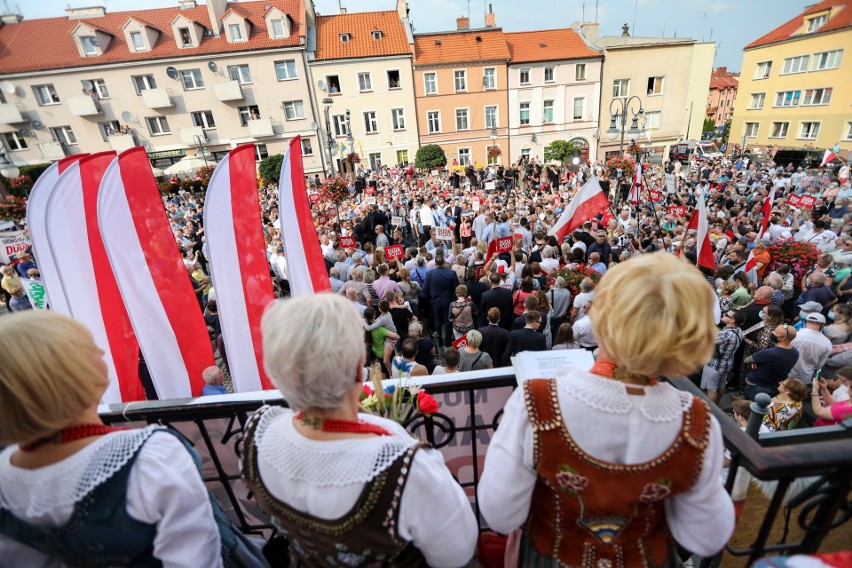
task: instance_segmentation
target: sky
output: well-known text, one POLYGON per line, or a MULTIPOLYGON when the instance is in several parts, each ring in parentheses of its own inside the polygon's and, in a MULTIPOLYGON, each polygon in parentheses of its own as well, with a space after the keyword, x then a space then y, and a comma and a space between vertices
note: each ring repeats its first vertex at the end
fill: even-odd
MULTIPOLYGON (((484 26, 484 15, 490 3, 495 13, 497 25, 508 31, 519 31, 565 27, 576 21, 594 21, 596 11, 601 35, 620 35, 622 23, 630 24, 631 35, 651 37, 687 37, 702 41, 713 41, 718 43, 714 66, 725 66, 731 71, 740 71, 744 46, 802 12, 805 6, 818 0, 597 0, 413 0, 408 1, 416 34, 454 29, 456 17, 470 13, 472 27, 484 26)), ((63 17, 67 3, 77 6, 105 5, 110 12, 138 9, 141 3, 150 8, 177 6, 176 0, 39 0, 5 0, 11 9, 16 3, 25 18, 63 17)), ((339 3, 351 12, 395 9, 396 0, 314 0, 317 12, 326 15, 337 14, 339 3)))

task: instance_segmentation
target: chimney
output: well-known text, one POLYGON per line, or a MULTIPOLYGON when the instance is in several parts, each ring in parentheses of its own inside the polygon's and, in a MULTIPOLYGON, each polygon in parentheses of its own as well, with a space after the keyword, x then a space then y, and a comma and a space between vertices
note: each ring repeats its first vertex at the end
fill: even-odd
POLYGON ((91 7, 72 8, 70 7, 65 9, 66 13, 69 20, 81 19, 98 18, 106 16, 106 8, 102 6, 93 6, 91 7))
POLYGON ((399 15, 400 19, 408 19, 410 10, 407 0, 397 0, 397 11, 399 15))
POLYGON ((496 18, 493 12, 492 4, 489 2, 489 10, 487 14, 486 12, 485 19, 485 27, 490 28, 496 27, 496 18))
POLYGON ((457 28, 458 30, 469 29, 470 25, 470 21, 469 17, 465 17, 463 16, 458 18, 457 19, 457 28))
POLYGON ((0 25, 5 24, 15 24, 20 23, 23 19, 23 15, 16 13, 6 13, 4 14, 0 14, 0 25))
POLYGON ((197 7, 196 1, 194 0, 179 0, 178 2, 178 6, 180 10, 184 10, 193 8, 197 7))
POLYGON ((580 26, 580 30, 582 34, 589 42, 594 42, 598 40, 599 34, 599 24, 596 22, 585 22, 580 26))
POLYGON ((347 8, 341 6, 339 10, 339 13, 344 15, 347 14, 347 8))
POLYGON ((206 4, 208 15, 210 22, 210 29, 212 30, 215 37, 220 37, 222 29, 222 25, 221 21, 224 14, 227 9, 228 4, 227 0, 206 0, 206 4))

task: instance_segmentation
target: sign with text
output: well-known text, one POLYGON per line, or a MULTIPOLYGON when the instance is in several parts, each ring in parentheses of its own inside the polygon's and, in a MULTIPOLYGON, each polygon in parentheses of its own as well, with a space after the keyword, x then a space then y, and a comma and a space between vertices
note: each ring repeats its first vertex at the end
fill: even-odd
POLYGON ((392 225, 397 227, 401 226, 403 222, 403 218, 400 216, 392 216, 391 219, 391 223, 392 225))
POLYGON ((669 206, 667 210, 668 214, 670 214, 679 217, 686 217, 686 206, 669 206))
POLYGON ((474 212, 478 212, 480 209, 480 201, 475 199, 475 200, 472 201, 472 208, 474 212))
POLYGON ((435 227, 436 237, 437 240, 452 240, 453 236, 453 231, 448 227, 435 227))
POLYGON ((17 258, 17 255, 27 250, 31 245, 28 237, 24 236, 26 232, 22 231, 0 232, 0 260, 6 264, 17 258))
POLYGON ((350 236, 338 236, 338 242, 342 248, 347 249, 352 249, 356 248, 356 242, 354 237, 350 236))
POLYGON ((500 238, 494 240, 489 243, 488 250, 488 255, 489 259, 496 251, 499 254, 511 252, 513 245, 513 237, 509 236, 500 238))
POLYGON ((676 190, 675 185, 675 175, 666 173, 665 176, 665 183, 667 192, 671 194, 675 193, 676 190))
POLYGON ((660 191, 654 190, 649 190, 649 195, 650 201, 654 202, 658 202, 661 201, 662 197, 660 191))
POLYGON ((366 204, 371 205, 376 203, 376 197, 374 196, 367 196, 369 197, 365 197, 364 202, 366 204))
POLYGON ((486 181, 484 185, 485 190, 494 190, 495 188, 495 182, 493 181, 486 181))
POLYGON ((802 207, 810 209, 813 208, 816 200, 815 196, 807 195, 802 195, 800 198, 800 202, 802 207))
POLYGON ((456 340, 452 343, 453 347, 457 350, 461 350, 463 348, 467 346, 467 339, 465 335, 463 335, 463 336, 456 340))
POLYGON ((376 188, 373 186, 367 186, 364 191, 365 195, 370 196, 372 196, 376 194, 376 188))
POLYGON ((404 257, 404 248, 402 244, 397 244, 393 245, 390 245, 384 248, 384 252, 385 256, 388 260, 400 259, 404 257))
POLYGON ((787 198, 787 202, 789 205, 797 207, 801 205, 801 197, 796 194, 792 194, 787 198))
POLYGON ((317 217, 317 220, 318 224, 323 225, 325 225, 327 221, 327 220, 326 216, 322 215, 321 215, 317 217))
POLYGON ((478 280, 484 277, 485 275, 485 271, 484 264, 480 264, 482 265, 476 265, 476 279, 478 280))

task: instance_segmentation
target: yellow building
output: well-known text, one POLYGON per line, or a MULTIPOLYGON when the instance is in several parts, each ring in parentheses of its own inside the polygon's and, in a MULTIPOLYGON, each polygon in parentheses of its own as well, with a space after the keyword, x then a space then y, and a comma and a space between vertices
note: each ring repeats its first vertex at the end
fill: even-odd
POLYGON ((775 145, 781 148, 812 147, 816 149, 830 148, 839 143, 844 150, 852 150, 852 59, 844 52, 852 47, 852 2, 848 0, 825 0, 807 8, 804 12, 745 47, 738 93, 731 128, 730 142, 744 144, 749 147, 775 145))

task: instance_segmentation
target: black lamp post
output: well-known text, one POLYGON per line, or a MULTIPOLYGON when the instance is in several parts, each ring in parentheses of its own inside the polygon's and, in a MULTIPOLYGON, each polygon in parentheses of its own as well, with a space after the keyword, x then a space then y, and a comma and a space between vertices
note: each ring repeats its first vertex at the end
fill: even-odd
MULTIPOLYGON (((608 139, 613 140, 620 135, 619 155, 623 157, 625 134, 629 134, 631 138, 638 138, 644 132, 645 118, 644 110, 641 99, 635 95, 628 98, 614 98, 610 106, 611 118, 610 126, 606 133, 608 139), (631 121, 629 129, 627 126, 628 114, 630 115, 631 121)), ((616 202, 617 200, 621 191, 616 191, 616 202)), ((620 187, 620 176, 616 186, 620 187)))

